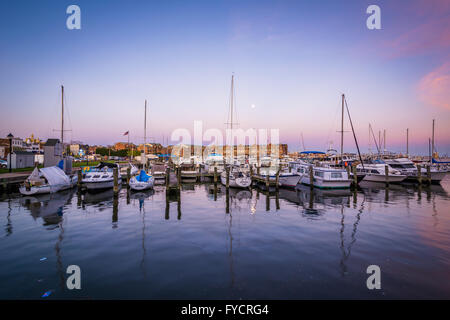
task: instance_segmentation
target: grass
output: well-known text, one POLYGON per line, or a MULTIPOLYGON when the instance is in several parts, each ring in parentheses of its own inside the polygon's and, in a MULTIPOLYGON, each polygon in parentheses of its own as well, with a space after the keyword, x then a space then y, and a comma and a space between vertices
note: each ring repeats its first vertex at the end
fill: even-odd
MULTIPOLYGON (((34 167, 26 167, 28 168, 24 168, 12 169, 12 173, 17 172, 29 172, 33 171, 34 167)), ((0 168, 0 174, 5 173, 9 173, 9 168, 0 168)), ((39 164, 38 168, 42 168, 44 166, 40 165, 39 164)))

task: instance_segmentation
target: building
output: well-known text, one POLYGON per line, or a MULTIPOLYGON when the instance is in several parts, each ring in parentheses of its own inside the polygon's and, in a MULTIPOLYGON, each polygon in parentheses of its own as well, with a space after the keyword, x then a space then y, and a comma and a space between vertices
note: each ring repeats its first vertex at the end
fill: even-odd
POLYGON ((33 167, 35 164, 35 153, 31 152, 16 150, 12 152, 13 153, 8 155, 8 162, 10 161, 12 170, 13 169, 15 169, 33 167))
POLYGON ((125 150, 131 150, 136 148, 136 146, 132 143, 128 143, 130 144, 123 142, 116 142, 112 148, 112 149, 116 151, 125 150))
POLYGON ((71 144, 69 148, 70 148, 70 153, 73 155, 78 155, 80 149, 80 145, 78 144, 71 144))
POLYGON ((44 146, 44 167, 55 166, 59 163, 59 161, 63 159, 63 149, 62 144, 61 144, 59 139, 48 139, 44 146))
MULTIPOLYGON (((163 147, 161 144, 157 143, 146 143, 146 147, 145 149, 146 153, 151 154, 157 154, 162 153, 163 149, 163 147)), ((142 153, 144 152, 144 144, 140 144, 136 149, 142 153)))

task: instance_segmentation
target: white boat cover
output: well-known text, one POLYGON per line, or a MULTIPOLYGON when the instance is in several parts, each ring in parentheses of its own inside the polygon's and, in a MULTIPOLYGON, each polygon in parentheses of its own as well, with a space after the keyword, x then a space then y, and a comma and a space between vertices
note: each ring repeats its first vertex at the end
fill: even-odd
POLYGON ((39 170, 37 167, 35 167, 32 173, 28 178, 29 181, 32 182, 40 182, 41 180, 39 170))
POLYGON ((66 186, 70 186, 71 184, 70 178, 67 176, 63 170, 56 166, 52 166, 52 167, 41 168, 40 171, 42 175, 46 178, 49 184, 53 190, 51 191, 55 192, 66 186))

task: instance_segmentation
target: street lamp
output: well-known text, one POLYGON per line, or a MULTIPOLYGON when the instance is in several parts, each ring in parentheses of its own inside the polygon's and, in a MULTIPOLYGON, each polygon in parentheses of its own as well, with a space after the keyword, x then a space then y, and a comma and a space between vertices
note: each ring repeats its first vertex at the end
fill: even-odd
POLYGON ((12 139, 15 137, 11 134, 13 133, 9 133, 7 137, 9 140, 10 147, 9 158, 8 164, 9 166, 9 171, 11 174, 12 170, 11 168, 12 156, 12 139))

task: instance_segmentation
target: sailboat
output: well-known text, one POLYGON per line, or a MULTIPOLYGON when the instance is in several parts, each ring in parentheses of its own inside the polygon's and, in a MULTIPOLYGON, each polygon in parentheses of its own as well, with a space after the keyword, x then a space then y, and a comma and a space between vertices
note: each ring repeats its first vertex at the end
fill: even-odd
MULTIPOLYGON (((239 188, 246 188, 250 187, 252 181, 250 175, 249 170, 237 164, 240 162, 235 161, 234 154, 234 144, 235 143, 231 142, 230 151, 231 149, 231 156, 229 153, 227 156, 228 160, 229 174, 229 186, 239 188)), ((231 132, 231 137, 234 137, 233 132, 232 133, 234 122, 233 123, 234 99, 234 73, 231 79, 230 102, 229 112, 230 116, 230 122, 226 124, 228 125, 231 132)), ((227 173, 225 169, 221 173, 221 183, 226 185, 227 177, 227 173)))
MULTIPOLYGON (((71 161, 71 158, 65 158, 60 161, 58 165, 44 168, 35 168, 31 174, 20 187, 19 190, 22 195, 29 195, 53 193, 74 187, 78 181, 78 176, 73 174, 68 175, 64 172, 65 164, 67 160, 71 161)), ((61 143, 64 147, 64 86, 61 86, 61 143)))
POLYGON ((144 153, 143 155, 144 159, 143 168, 139 173, 138 175, 133 176, 130 180, 129 185, 132 190, 136 190, 139 191, 153 188, 154 183, 154 179, 152 175, 147 173, 145 170, 147 165, 146 150, 146 124, 147 104, 147 100, 145 100, 145 104, 144 127, 144 153))

